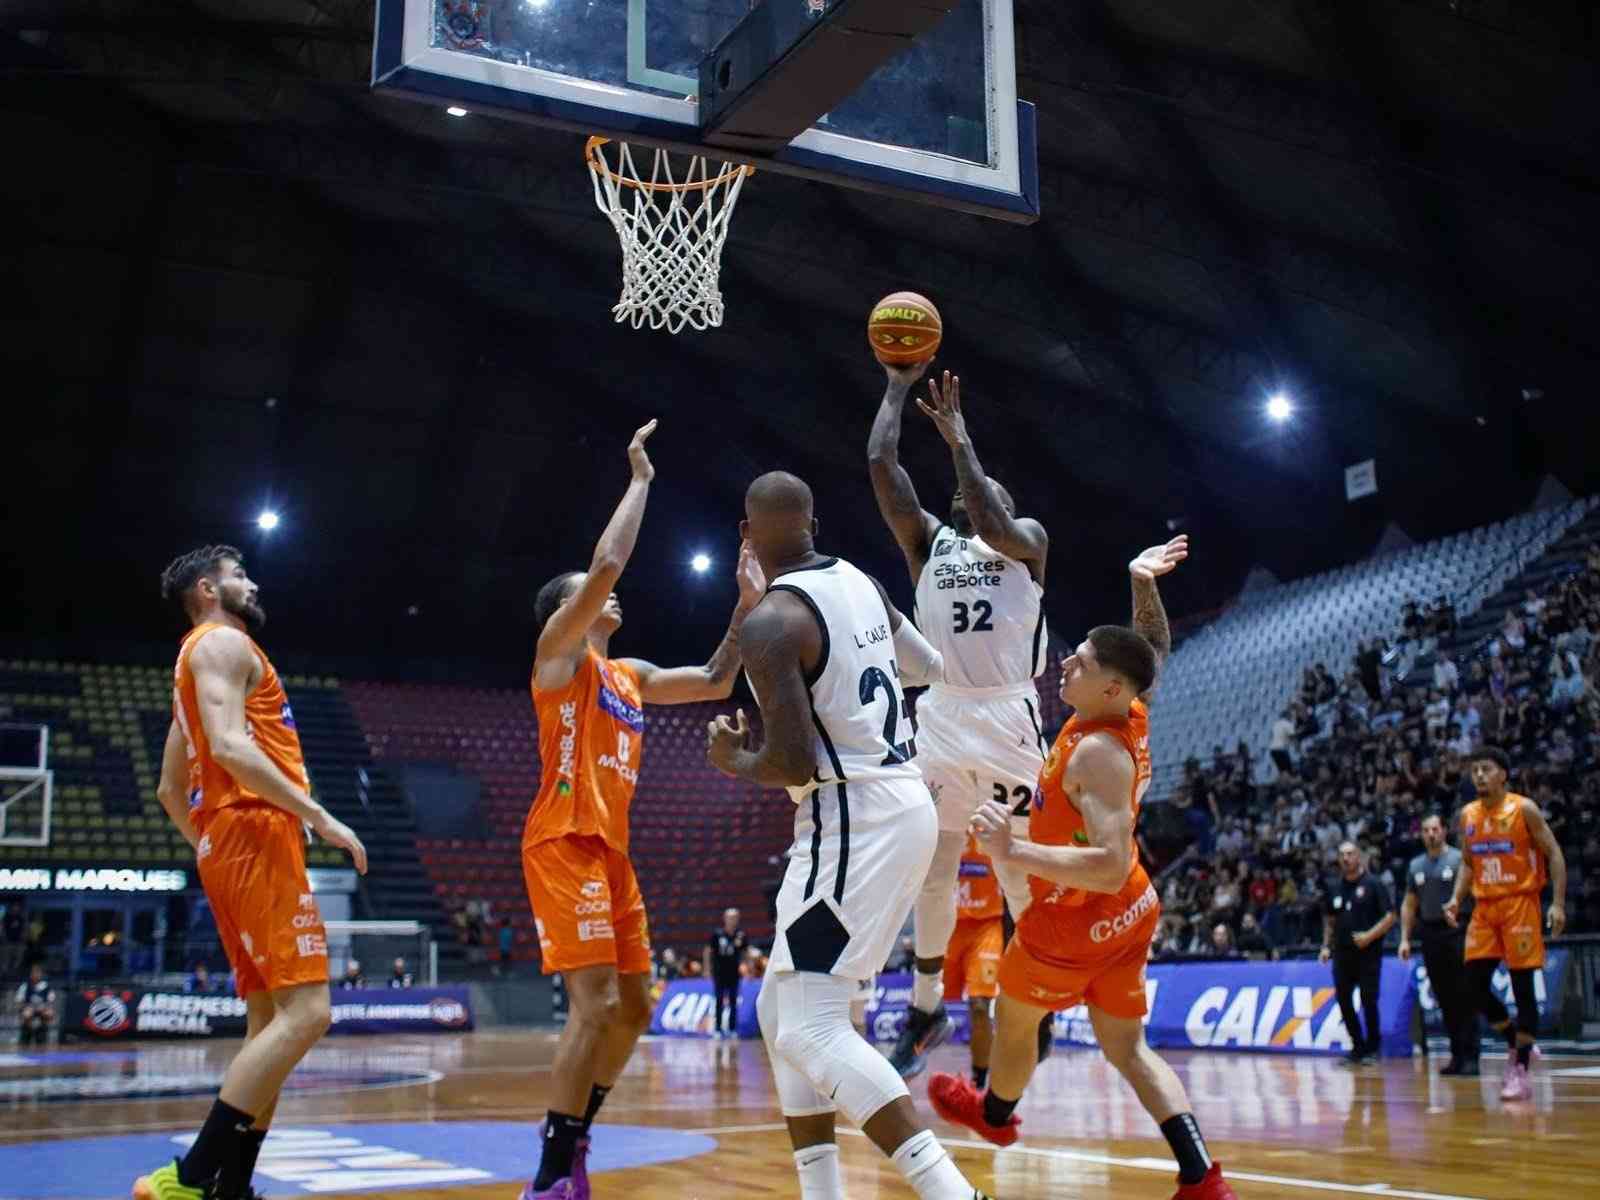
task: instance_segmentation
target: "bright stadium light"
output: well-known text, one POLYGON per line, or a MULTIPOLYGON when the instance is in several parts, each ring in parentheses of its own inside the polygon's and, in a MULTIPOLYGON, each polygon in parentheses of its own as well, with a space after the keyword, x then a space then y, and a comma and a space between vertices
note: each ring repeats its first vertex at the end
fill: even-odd
POLYGON ((698 553, 693 556, 690 564, 693 570, 697 573, 704 573, 709 570, 711 563, 710 557, 704 553, 698 553))
POLYGON ((257 527, 263 531, 273 531, 279 524, 279 515, 271 510, 263 510, 256 519, 257 527))
POLYGON ((1275 422, 1281 423, 1287 421, 1293 413, 1293 407, 1287 396, 1282 393, 1275 393, 1268 399, 1266 409, 1267 416, 1275 422))
POLYGON ((468 110, 459 106, 449 106, 445 110, 449 116, 460 118, 468 115, 468 110))

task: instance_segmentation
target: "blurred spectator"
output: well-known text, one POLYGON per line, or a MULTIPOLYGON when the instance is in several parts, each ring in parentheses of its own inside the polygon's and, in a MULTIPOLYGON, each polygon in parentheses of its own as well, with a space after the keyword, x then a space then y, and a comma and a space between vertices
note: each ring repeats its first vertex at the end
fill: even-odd
POLYGON ((763 978, 766 972, 768 964, 768 957, 762 952, 758 946, 749 946, 746 951, 744 961, 741 965, 740 973, 743 978, 759 980, 763 978))
POLYGON ((45 977, 43 964, 36 962, 31 965, 28 979, 18 987, 15 998, 19 1011, 19 1045, 45 1045, 49 1038, 50 1029, 54 1021, 55 994, 45 977))
POLYGON ((657 968, 658 975, 664 981, 669 982, 680 978, 683 973, 675 950, 671 947, 664 947, 659 954, 657 968))
POLYGON ((197 960, 184 984, 184 992, 190 994, 213 994, 221 990, 219 982, 210 976, 209 969, 205 962, 197 960))
POLYGON ((6 905, 0 919, 0 978, 11 977, 20 970, 25 946, 26 924, 24 908, 20 901, 12 901, 6 905))
POLYGON ((348 990, 366 988, 368 985, 358 960, 350 959, 347 963, 345 971, 338 984, 339 988, 348 990))
POLYGON ((1210 941, 1210 954, 1214 957, 1231 958, 1237 956, 1232 929, 1225 922, 1219 921, 1212 927, 1210 941))
POLYGON ((396 957, 393 962, 391 975, 387 982, 387 987, 391 989, 405 989, 413 986, 413 976, 407 969, 406 960, 402 957, 396 957))
POLYGON ((1271 946, 1254 914, 1247 912, 1241 919, 1237 943, 1237 951, 1245 956, 1256 955, 1266 956, 1271 952, 1271 946))
POLYGON ((1439 692, 1447 696, 1454 694, 1460 683, 1460 671, 1448 654, 1440 654, 1436 659, 1433 670, 1433 686, 1439 692))
POLYGON ((515 940, 515 933, 510 917, 503 917, 497 933, 498 958, 494 971, 497 976, 510 971, 514 956, 515 940))
POLYGON ((1294 734, 1294 722, 1290 719, 1289 710, 1284 710, 1272 725, 1269 753, 1280 775, 1287 775, 1293 772, 1293 762, 1289 750, 1294 734))

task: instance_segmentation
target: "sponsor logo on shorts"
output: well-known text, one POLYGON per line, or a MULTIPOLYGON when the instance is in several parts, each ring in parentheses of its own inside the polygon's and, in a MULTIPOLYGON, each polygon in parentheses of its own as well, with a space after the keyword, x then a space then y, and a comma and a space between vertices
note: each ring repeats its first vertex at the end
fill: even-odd
POLYGON ((188 795, 188 806, 191 810, 200 806, 203 799, 203 790, 199 787, 192 788, 188 795))
POLYGON ((296 726, 295 719, 290 704, 286 702, 281 706, 280 713, 280 719, 283 725, 291 730, 296 730, 296 726))
POLYGON ((327 952, 326 938, 318 934, 301 934, 296 937, 297 956, 302 957, 327 957, 327 952))
POLYGON ((212 852, 213 846, 209 835, 203 835, 198 844, 196 852, 196 856, 197 862, 206 859, 212 852))
POLYGON ((585 941, 614 939, 614 931, 610 920, 584 920, 577 922, 577 939, 581 942, 585 941))
POLYGON ((589 898, 598 897, 604 893, 606 885, 603 881, 593 880, 581 883, 580 890, 582 895, 589 898))
POLYGON ((1126 909, 1113 918, 1095 922, 1090 928, 1091 941, 1098 943, 1122 935, 1135 926, 1158 905, 1158 897, 1152 884, 1126 909))
POLYGON ((608 900, 603 899, 595 901, 582 901, 576 904, 573 910, 575 914, 580 916, 597 914, 609 912, 611 907, 608 900))
POLYGON ((1079 829, 1074 831, 1072 838, 1074 844, 1080 846, 1085 846, 1089 845, 1089 839, 1085 830, 1079 829))
POLYGON ((303 893, 299 895, 298 904, 299 908, 307 910, 316 910, 316 904, 315 897, 313 893, 303 893))
POLYGON ((307 913, 298 913, 291 922, 293 928, 299 930, 308 929, 321 925, 320 915, 314 911, 307 913))

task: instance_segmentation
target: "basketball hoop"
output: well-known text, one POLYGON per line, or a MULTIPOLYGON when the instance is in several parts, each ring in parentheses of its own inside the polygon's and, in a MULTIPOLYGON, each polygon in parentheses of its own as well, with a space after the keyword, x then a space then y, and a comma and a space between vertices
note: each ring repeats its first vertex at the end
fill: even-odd
POLYGON ((686 324, 699 331, 720 326, 724 314, 719 282, 720 260, 730 221, 744 181, 755 168, 727 161, 713 166, 705 156, 693 156, 675 168, 670 152, 658 149, 647 152, 653 156, 647 176, 638 169, 628 142, 616 142, 616 166, 609 165, 602 148, 610 139, 589 137, 584 150, 598 208, 607 215, 621 242, 623 274, 621 296, 613 311, 616 321, 678 333, 686 324))

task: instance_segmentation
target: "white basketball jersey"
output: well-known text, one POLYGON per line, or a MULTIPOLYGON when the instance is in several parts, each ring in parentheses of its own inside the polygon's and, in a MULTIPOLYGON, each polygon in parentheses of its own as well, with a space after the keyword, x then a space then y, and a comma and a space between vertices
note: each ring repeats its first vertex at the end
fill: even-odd
POLYGON ((821 783, 904 778, 920 782, 920 773, 912 761, 916 753, 914 730, 899 682, 887 609, 873 581, 845 560, 830 558, 811 566, 779 574, 768 590, 792 592, 809 606, 822 632, 822 656, 808 680, 812 709, 815 770, 811 784, 789 790, 796 803, 821 783))
POLYGON ((946 683, 961 688, 999 688, 1028 683, 1046 668, 1047 642, 1041 590, 1024 564, 997 552, 978 537, 960 537, 950 526, 941 525, 932 539, 929 556, 916 586, 915 611, 919 630, 943 657, 946 683))

